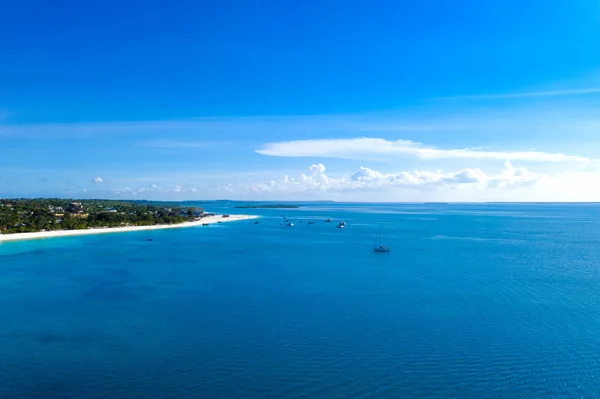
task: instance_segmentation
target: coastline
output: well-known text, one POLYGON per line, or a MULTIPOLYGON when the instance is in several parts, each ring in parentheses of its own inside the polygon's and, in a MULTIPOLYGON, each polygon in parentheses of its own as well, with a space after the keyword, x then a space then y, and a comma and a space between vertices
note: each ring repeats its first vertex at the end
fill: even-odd
POLYGON ((134 226, 103 228, 96 228, 76 230, 60 230, 40 232, 17 233, 9 234, 0 234, 0 244, 4 242, 25 240, 53 238, 75 236, 99 234, 119 233, 154 230, 162 229, 196 227, 205 224, 214 224, 218 222, 231 222, 258 218, 258 216, 250 215, 231 215, 227 218, 223 218, 222 215, 216 215, 212 216, 208 216, 196 221, 167 225, 134 226))

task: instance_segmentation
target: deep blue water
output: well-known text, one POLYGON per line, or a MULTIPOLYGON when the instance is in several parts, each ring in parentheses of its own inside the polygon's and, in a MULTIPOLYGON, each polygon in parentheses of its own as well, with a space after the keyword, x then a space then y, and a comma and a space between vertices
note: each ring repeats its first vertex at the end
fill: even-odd
MULTIPOLYGON (((0 398, 135 398, 303 398, 600 397, 600 205, 403 205, 313 204, 297 210, 253 210, 264 217, 257 226, 248 221, 205 227, 0 244, 0 398), (370 250, 379 227, 393 252, 379 255, 370 250), (323 221, 328 217, 349 222, 345 231, 323 221), (291 228, 280 225, 282 212, 298 223, 291 228)), ((236 213, 224 205, 209 210, 236 213)))

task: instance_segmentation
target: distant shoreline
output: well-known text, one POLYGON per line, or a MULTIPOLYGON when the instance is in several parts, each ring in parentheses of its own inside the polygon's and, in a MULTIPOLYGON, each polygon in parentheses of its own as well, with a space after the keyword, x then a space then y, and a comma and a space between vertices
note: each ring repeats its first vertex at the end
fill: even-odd
POLYGON ((289 204, 290 205, 282 204, 265 204, 263 205, 244 205, 234 206, 234 208, 243 209, 293 209, 301 207, 299 205, 289 204))
POLYGON ((218 222, 230 222, 254 219, 259 216, 247 215, 230 215, 224 218, 223 215, 214 215, 190 222, 164 225, 166 224, 139 226, 134 226, 103 228, 96 228, 72 230, 60 230, 52 231, 20 233, 4 234, 0 234, 0 244, 4 242, 13 241, 53 238, 99 234, 118 233, 157 230, 161 229, 195 227, 207 224, 214 224, 218 222))

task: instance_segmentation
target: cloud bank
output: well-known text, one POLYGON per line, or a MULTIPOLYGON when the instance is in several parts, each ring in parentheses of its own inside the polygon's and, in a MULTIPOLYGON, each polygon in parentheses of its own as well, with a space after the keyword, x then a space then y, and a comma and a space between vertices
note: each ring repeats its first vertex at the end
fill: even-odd
POLYGON ((588 163, 595 161, 587 157, 557 153, 551 153, 536 151, 488 151, 474 148, 456 149, 438 149, 408 140, 400 140, 392 141, 379 138, 361 137, 363 138, 300 140, 268 143, 255 152, 264 155, 282 157, 311 157, 357 159, 376 159, 382 157, 412 156, 422 160, 456 159, 479 160, 547 162, 565 162, 588 163))
POLYGON ((331 178, 326 173, 326 167, 322 164, 314 164, 309 167, 307 173, 295 178, 286 176, 279 180, 272 180, 267 183, 244 184, 237 186, 228 185, 220 188, 231 193, 248 191, 258 194, 294 194, 298 195, 308 193, 340 193, 356 191, 363 191, 399 189, 428 190, 439 188, 456 188, 460 186, 469 186, 480 189, 492 188, 513 189, 532 185, 543 180, 547 176, 534 173, 522 167, 514 167, 510 161, 506 161, 503 169, 499 174, 491 175, 477 168, 468 168, 452 172, 419 170, 394 173, 383 173, 367 167, 361 167, 351 175, 338 178, 331 178))
POLYGON ((315 163, 307 167, 304 173, 286 175, 270 180, 240 180, 234 176, 210 183, 193 182, 184 180, 180 183, 166 182, 155 176, 156 182, 141 184, 135 181, 114 183, 92 184, 86 187, 76 186, 68 194, 74 196, 83 195, 91 198, 106 197, 128 199, 140 198, 162 200, 226 199, 283 200, 304 200, 327 199, 340 201, 401 202, 441 201, 447 202, 514 201, 600 201, 600 173, 591 171, 560 172, 552 174, 535 172, 506 160, 503 167, 495 170, 491 169, 469 168, 444 170, 438 169, 419 169, 388 173, 364 165, 345 174, 331 173, 323 163, 315 163))

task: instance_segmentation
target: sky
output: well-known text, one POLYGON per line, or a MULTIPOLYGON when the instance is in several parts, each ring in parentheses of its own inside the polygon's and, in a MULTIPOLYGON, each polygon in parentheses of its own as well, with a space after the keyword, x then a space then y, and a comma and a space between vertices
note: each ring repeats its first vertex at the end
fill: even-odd
POLYGON ((0 197, 59 197, 169 200, 231 199, 242 200, 315 200, 400 202, 541 201, 600 201, 600 0, 516 0, 296 1, 265 0, 183 1, 82 1, 0 0, 0 197))

